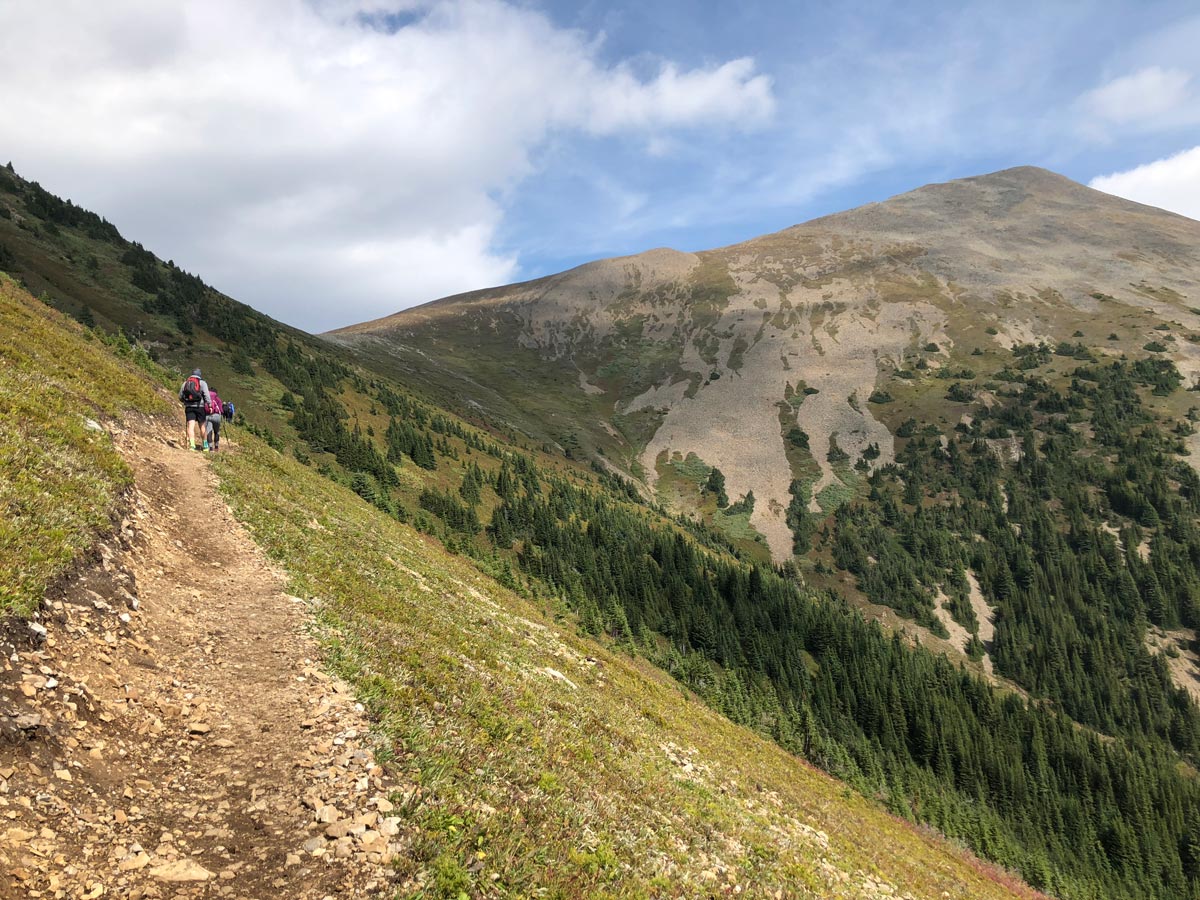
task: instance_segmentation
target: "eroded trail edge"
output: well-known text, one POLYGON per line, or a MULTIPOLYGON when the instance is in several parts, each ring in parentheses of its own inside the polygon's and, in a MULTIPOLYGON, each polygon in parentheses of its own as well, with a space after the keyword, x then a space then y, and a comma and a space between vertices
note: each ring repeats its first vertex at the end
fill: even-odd
POLYGON ((366 897, 388 892, 390 859, 405 848, 390 798, 396 787, 375 759, 367 720, 346 685, 319 670, 319 646, 305 631, 309 613, 223 503, 204 456, 181 449, 174 429, 162 422, 141 421, 113 436, 137 476, 132 506, 114 539, 98 548, 99 560, 49 599, 40 625, 6 634, 0 682, 0 897, 287 898, 366 897))

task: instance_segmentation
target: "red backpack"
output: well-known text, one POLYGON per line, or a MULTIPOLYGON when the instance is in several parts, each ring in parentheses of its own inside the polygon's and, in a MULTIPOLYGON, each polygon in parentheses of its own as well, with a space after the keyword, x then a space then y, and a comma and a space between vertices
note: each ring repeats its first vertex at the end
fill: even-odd
POLYGON ((186 403, 200 403, 203 399, 203 394, 199 378, 193 375, 187 378, 181 390, 181 399, 186 403))

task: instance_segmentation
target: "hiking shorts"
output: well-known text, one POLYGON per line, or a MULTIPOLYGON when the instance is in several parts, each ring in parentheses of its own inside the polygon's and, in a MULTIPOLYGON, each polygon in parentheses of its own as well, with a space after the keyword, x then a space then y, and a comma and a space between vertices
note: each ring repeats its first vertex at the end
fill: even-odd
POLYGON ((184 406, 185 416, 185 422, 195 421, 203 425, 206 419, 206 415, 202 407, 184 406))

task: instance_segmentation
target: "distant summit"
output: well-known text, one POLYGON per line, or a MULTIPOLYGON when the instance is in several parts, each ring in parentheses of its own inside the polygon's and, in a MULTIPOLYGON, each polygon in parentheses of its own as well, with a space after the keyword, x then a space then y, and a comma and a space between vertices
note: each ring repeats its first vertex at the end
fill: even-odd
MULTIPOLYGON (((568 430, 582 449, 654 486, 670 457, 694 455, 723 472, 731 496, 753 493, 756 503, 749 519, 779 561, 791 556, 792 536, 784 514, 798 470, 778 408, 801 390, 805 399, 799 416, 818 474, 812 492, 846 484, 826 455, 833 443, 853 467, 870 451, 872 468, 894 458, 895 412, 866 402, 878 388, 920 360, 931 370, 969 362, 971 353, 1002 353, 1015 344, 1082 337, 1109 350, 1139 349, 1148 340, 1108 341, 1110 333, 1152 329, 1165 320, 1200 331, 1200 222, 1093 190, 1044 168, 1022 167, 933 185, 720 249, 694 254, 664 249, 589 264, 534 281, 458 295, 329 334, 435 385, 560 443, 568 430), (579 413, 569 430, 561 415, 565 406, 579 413)), ((1166 350, 1188 379, 1200 376, 1200 357, 1192 343, 1177 341, 1166 350)))

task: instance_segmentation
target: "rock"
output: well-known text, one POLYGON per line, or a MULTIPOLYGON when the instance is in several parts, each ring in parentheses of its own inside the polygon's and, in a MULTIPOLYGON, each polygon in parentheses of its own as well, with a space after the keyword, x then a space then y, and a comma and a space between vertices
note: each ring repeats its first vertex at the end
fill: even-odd
POLYGON ((324 850, 325 844, 325 838, 318 836, 309 839, 302 844, 302 849, 309 854, 316 855, 324 850))
POLYGON ((331 824, 338 821, 341 817, 341 815, 337 808, 330 803, 320 808, 317 814, 317 821, 324 824, 331 824))
POLYGON ((143 851, 129 855, 121 860, 118 867, 121 872, 134 871, 140 870, 151 863, 151 858, 143 851))
POLYGON ((378 826, 379 833, 386 837, 394 837, 400 832, 400 821, 399 817, 387 817, 382 820, 378 826))
POLYGON ((207 881, 213 877, 213 873, 191 860, 184 859, 168 863, 151 869, 149 874, 153 877, 166 882, 186 882, 207 881))
POLYGON ((13 720, 13 724, 18 730, 27 731, 32 731, 40 728, 43 724, 43 720, 42 716, 35 713, 26 712, 16 716, 13 720))
POLYGON ((545 667, 539 670, 548 676, 565 684, 573 689, 578 690, 578 686, 561 672, 551 667, 545 667))
POLYGON ((211 726, 207 723, 199 721, 195 721, 188 724, 188 734, 201 735, 208 734, 211 730, 211 726))
POLYGON ((330 825, 326 828, 324 833, 328 838, 336 840, 343 838, 349 835, 354 827, 354 822, 349 819, 344 819, 330 825))

